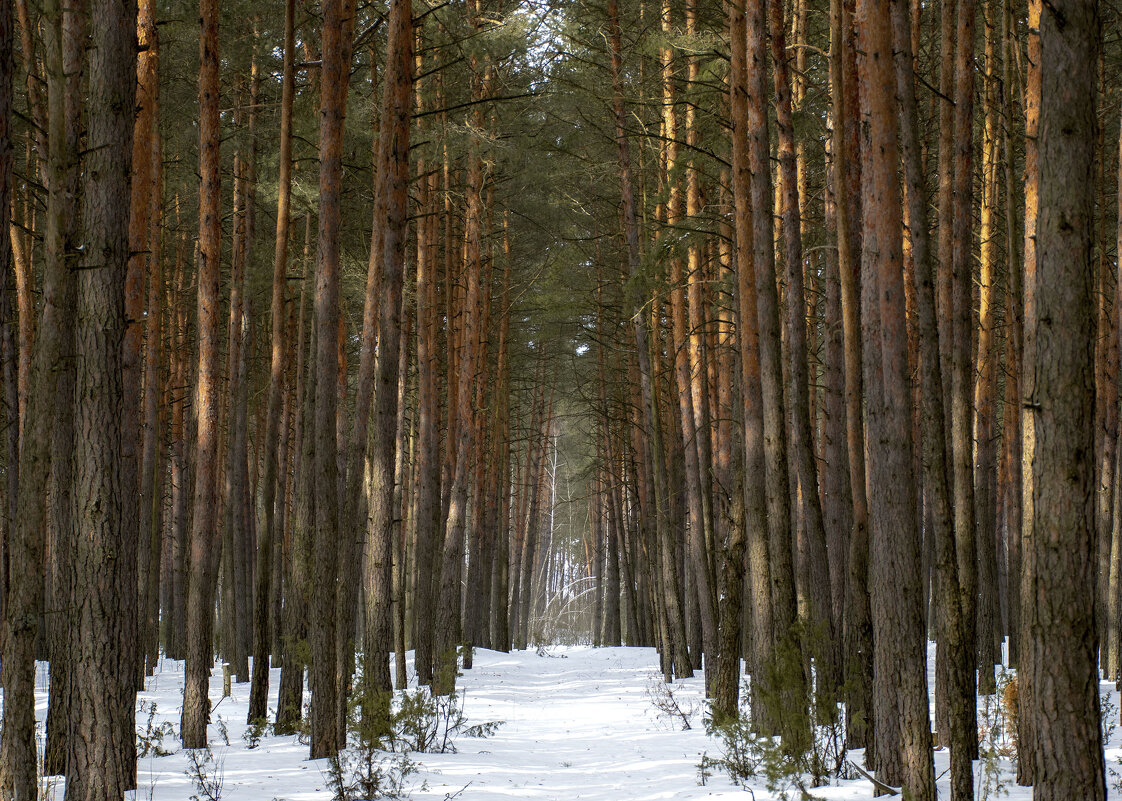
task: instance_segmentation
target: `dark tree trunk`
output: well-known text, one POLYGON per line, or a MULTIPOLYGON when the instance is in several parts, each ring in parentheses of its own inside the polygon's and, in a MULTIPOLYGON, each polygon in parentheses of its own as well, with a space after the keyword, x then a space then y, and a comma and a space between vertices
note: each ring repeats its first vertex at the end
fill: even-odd
POLYGON ((1051 4, 1041 16, 1041 99, 1039 125, 1039 215, 1037 233, 1038 255, 1033 314, 1035 329, 1033 407, 1035 450, 1033 459, 1035 528, 1032 544, 1035 578, 1030 591, 1028 646, 1032 653, 1032 711, 1035 725, 1034 798, 1044 801, 1074 798, 1105 799, 1106 791, 1101 738, 1095 621, 1094 436, 1094 164, 1097 86, 1095 67, 1100 34, 1097 2, 1069 0, 1051 4))
POLYGON ((194 408, 197 421, 194 468, 195 476, 189 549, 190 553, 186 616, 186 671, 181 731, 183 748, 203 748, 207 745, 206 731, 210 708, 208 690, 213 661, 212 641, 217 560, 215 555, 218 433, 219 325, 218 318, 221 247, 221 216, 218 19, 218 0, 200 0, 201 25, 199 82, 200 132, 200 181, 198 299, 198 328, 199 356, 194 408))
MULTIPOLYGON (((377 170, 376 204, 385 214, 373 224, 382 226, 381 251, 370 258, 380 260, 381 286, 378 292, 378 356, 373 385, 374 400, 373 419, 374 438, 370 466, 370 540, 365 568, 366 597, 364 687, 366 693, 390 692, 389 655, 392 648, 391 591, 392 544, 395 531, 393 502, 398 420, 398 392, 401 336, 401 312, 408 213, 409 151, 413 57, 413 35, 410 0, 397 0, 391 4, 377 170)), ((375 710, 367 705, 363 715, 371 715, 375 710)))
POLYGON ((148 276, 147 309, 144 337, 143 423, 139 481, 140 501, 138 509, 138 639, 137 674, 138 688, 143 687, 143 675, 151 673, 158 655, 157 642, 159 618, 159 606, 156 595, 159 584, 161 528, 161 504, 158 451, 159 435, 160 298, 162 294, 161 245, 162 232, 160 183, 162 151, 158 132, 159 104, 159 38, 154 0, 142 0, 138 5, 138 43, 141 48, 138 58, 137 117, 134 125, 132 195, 130 214, 130 260, 140 261, 140 269, 148 276))
POLYGON ((896 92, 900 108, 900 140, 913 260, 920 369, 920 384, 924 485, 935 542, 936 596, 939 650, 950 685, 946 688, 950 716, 951 778, 953 798, 972 798, 973 780, 970 750, 972 703, 965 696, 966 684, 962 619, 948 470, 938 327, 936 314, 933 264, 928 231, 926 182, 922 169, 908 7, 904 0, 893 0, 892 8, 895 48, 896 92))
POLYGON ((797 167, 793 110, 782 0, 769 0, 768 5, 777 117, 779 170, 781 187, 780 208, 786 267, 786 319, 788 390, 791 423, 790 438, 802 503, 809 575, 809 618, 814 628, 804 636, 806 650, 814 656, 818 672, 817 692, 833 695, 840 681, 834 657, 834 624, 831 579, 814 446, 809 387, 806 293, 803 278, 804 265, 800 207, 799 172, 797 167))
POLYGON ((4 737, 0 741, 0 796, 33 799, 37 792, 34 700, 35 650, 43 607, 44 537, 47 508, 46 487, 50 478, 52 431, 55 425, 56 372, 73 345, 71 322, 74 307, 75 197, 77 151, 70 149, 80 136, 77 86, 80 79, 80 24, 65 25, 61 2, 47 7, 44 20, 50 47, 47 55, 50 149, 47 158, 48 201, 42 314, 33 352, 25 412, 20 421, 19 483, 12 529, 8 530, 7 559, 10 570, 7 585, 2 665, 4 737), (78 66, 67 81, 66 66, 78 66))
MULTIPOLYGON (((455 410, 453 426, 452 400, 450 395, 449 436, 454 438, 454 456, 448 493, 448 511, 445 520, 445 538, 441 563, 435 633, 433 690, 441 695, 454 691, 457 668, 457 652, 463 636, 461 586, 469 489, 469 461, 475 457, 473 402, 477 363, 478 329, 481 303, 483 200, 484 165, 478 142, 474 142, 467 158, 465 197, 463 278, 466 282, 462 304, 461 340, 456 365, 455 410)), ((478 72, 477 55, 471 57, 471 97, 477 101, 482 95, 482 84, 478 72)), ((473 2, 467 13, 472 25, 477 25, 478 4, 473 2)), ((482 113, 480 109, 472 118, 477 130, 482 130, 482 113)))
POLYGON ((294 32, 295 0, 286 0, 279 157, 277 216, 272 283, 270 378, 264 448, 264 474, 262 478, 259 534, 257 548, 257 575, 254 610, 253 672, 247 722, 252 723, 266 717, 269 679, 270 606, 273 592, 273 554, 279 509, 282 524, 286 495, 283 489, 287 470, 281 471, 282 462, 277 456, 284 388, 285 358, 287 354, 286 337, 285 289, 287 276, 292 162, 292 116, 294 89, 294 67, 295 43, 294 32), (278 483, 281 490, 278 501, 278 483))
POLYGON ((18 236, 12 237, 11 207, 13 169, 12 142, 13 43, 14 37, 11 0, 0 0, 0 361, 2 365, 4 392, 3 423, 8 431, 3 444, 4 463, 7 467, 7 483, 0 488, 0 605, 0 615, 6 606, 7 576, 7 560, 6 543, 13 528, 18 480, 19 417, 18 396, 18 353, 14 335, 12 291, 15 285, 13 271, 13 247, 18 236))
MULTIPOLYGON (((972 296, 973 274, 973 152, 974 36, 975 0, 958 0, 955 63, 952 244, 951 249, 953 278, 952 297, 951 394, 950 415, 955 532, 961 600, 967 683, 966 696, 973 699, 976 691, 978 581, 974 494, 973 426, 972 296)), ((977 758, 976 743, 971 756, 977 758)))
MULTIPOLYGON (((733 596, 743 572, 744 558, 737 562, 737 549, 749 553, 751 616, 750 669, 755 677, 762 677, 758 667, 770 662, 773 643, 767 513, 763 437, 763 415, 760 374, 753 231, 751 209, 751 186, 747 142, 749 128, 746 19, 742 9, 734 2, 728 4, 731 57, 730 104, 733 131, 732 156, 732 183, 735 241, 734 254, 737 285, 740 397, 743 423, 742 465, 736 466, 742 477, 735 484, 743 495, 743 520, 740 524, 742 541, 738 543, 734 521, 725 566, 725 605, 720 622, 720 640, 715 697, 718 711, 726 716, 735 714, 738 707, 740 649, 739 642, 741 616, 739 608, 743 591, 733 596)), ((756 709, 762 709, 762 699, 755 701, 756 709)))
POLYGON ((293 733, 302 719, 304 708, 303 703, 310 563, 316 499, 313 490, 313 442, 310 434, 314 412, 315 394, 313 377, 315 365, 311 356, 315 348, 315 328, 310 321, 305 325, 307 304, 305 300, 311 276, 308 270, 307 248, 311 222, 307 217, 305 237, 305 274, 297 332, 296 389, 294 396, 297 405, 294 438, 294 476, 295 512, 285 558, 283 614, 282 667, 275 729, 279 733, 293 733), (303 334, 306 327, 308 331, 306 348, 303 334))
POLYGON ((108 801, 121 798, 135 783, 135 653, 136 556, 135 530, 124 527, 125 507, 138 511, 136 475, 123 469, 126 446, 122 438, 123 369, 127 335, 126 302, 129 253, 129 190, 136 79, 136 9, 125 0, 95 0, 90 10, 91 43, 89 69, 90 103, 82 222, 85 229, 83 270, 78 271, 76 407, 76 452, 75 523, 82 535, 75 538, 73 557, 73 631, 72 718, 67 765, 66 801, 108 801))
POLYGON ((335 619, 340 538, 338 408, 338 382, 339 278, 343 139, 353 40, 354 0, 323 0, 323 15, 320 117, 319 221, 314 310, 316 335, 314 384, 315 402, 314 441, 315 507, 309 641, 311 648, 311 758, 332 757, 340 747, 337 720, 336 626, 347 622, 335 619))
POLYGON ((770 697, 769 722, 783 735, 788 748, 795 754, 810 742, 806 674, 796 667, 804 664, 800 639, 796 632, 797 604, 794 570, 791 501, 789 481, 780 322, 773 241, 772 191, 766 97, 767 31, 763 3, 746 9, 747 46, 746 53, 748 140, 747 158, 750 176, 756 299, 763 420, 762 437, 767 483, 768 558, 770 569, 774 662, 759 678, 766 684, 781 683, 762 691, 770 697))
MULTIPOLYGON (((75 432, 74 399, 75 377, 75 341, 72 325, 63 330, 55 388, 56 397, 71 401, 55 405, 50 473, 48 548, 48 642, 52 691, 49 696, 44 771, 52 775, 64 774, 70 717, 71 641, 71 559, 75 536, 73 497, 75 432)), ((72 271, 78 226, 77 191, 79 179, 78 155, 81 142, 80 107, 84 25, 59 23, 53 30, 46 49, 52 63, 48 72, 58 84, 47 87, 51 115, 61 115, 50 135, 55 146, 48 153, 48 173, 59 189, 53 213, 59 215, 55 225, 48 224, 48 254, 60 254, 72 271)), ((70 279, 60 296, 65 317, 71 320, 76 312, 76 284, 70 279)), ((68 15, 60 11, 63 22, 68 15)))
POLYGON ((902 785, 904 794, 917 801, 935 799, 935 781, 931 747, 918 532, 916 528, 907 343, 903 273, 901 195, 899 187, 895 98, 897 83, 891 55, 893 51, 891 12, 887 0, 858 0, 857 15, 861 33, 861 49, 863 157, 863 305, 874 314, 878 345, 869 349, 881 362, 870 369, 867 351, 866 385, 869 389, 870 453, 871 484, 875 487, 871 550, 878 565, 891 566, 890 574, 872 584, 874 642, 874 711, 877 742, 875 767, 882 781, 902 785))
MULTIPOLYGON (((440 540, 440 458, 439 428, 440 410, 438 338, 441 314, 437 304, 437 237, 435 195, 435 175, 424 180, 423 208, 430 215, 420 227, 416 273, 417 365, 417 430, 414 528, 415 532, 414 623, 415 667, 420 684, 431 684, 433 668, 433 624, 435 601, 436 548, 440 540)), ((418 163, 418 173, 423 168, 423 162, 418 163)))
POLYGON ((1035 421, 1033 408, 1036 403, 1035 372, 1037 257, 1037 233, 1039 198, 1039 152, 1038 139, 1041 102, 1041 52, 1040 29, 1043 3, 1039 0, 1028 0, 1025 102, 1025 162, 1024 275, 1021 427, 1022 441, 1021 456, 1022 492, 1021 535, 1020 638, 1023 645, 1018 662, 1018 745, 1019 751, 1017 783, 1026 786, 1033 784, 1037 759, 1034 684, 1036 654, 1029 645, 1036 592, 1035 491, 1035 421))

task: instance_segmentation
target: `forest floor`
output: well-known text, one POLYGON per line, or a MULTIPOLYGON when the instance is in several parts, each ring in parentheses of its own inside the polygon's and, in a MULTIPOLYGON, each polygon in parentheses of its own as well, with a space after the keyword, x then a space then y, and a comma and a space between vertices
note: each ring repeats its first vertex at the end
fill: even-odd
MULTIPOLYGON (((466 726, 497 723, 488 737, 473 737, 463 730, 454 740, 455 753, 411 753, 418 772, 404 779, 405 798, 492 801, 515 799, 621 801, 625 799, 774 798, 762 776, 749 780, 748 789, 736 786, 715 766, 703 784, 699 767, 704 754, 717 759, 723 754, 720 740, 705 734, 701 676, 672 684, 673 704, 667 703, 653 648, 552 647, 507 654, 478 649, 474 665, 458 682, 466 726), (676 704, 682 715, 665 712, 676 704)), ((138 698, 138 729, 152 752, 139 758, 137 801, 329 801, 329 761, 308 759, 308 747, 295 736, 262 735, 256 743, 245 723, 250 684, 234 683, 231 696, 216 703, 209 731, 210 751, 195 754, 202 768, 191 770, 189 753, 178 750, 177 732, 183 680, 183 663, 165 660, 138 698), (204 779, 220 781, 220 788, 201 786, 204 779)), ((975 763, 977 798, 1031 799, 1031 789, 1016 786, 1012 761, 996 753, 1011 742, 991 698, 989 721, 997 736, 982 745, 995 756, 975 763)), ((873 798, 871 781, 850 770, 852 778, 809 789, 814 797, 824 799, 873 798)), ((1112 771, 1122 772, 1122 732, 1111 726, 1107 753, 1108 786, 1119 781, 1112 771)), ((940 797, 949 797, 946 750, 934 754, 940 797)), ((1108 717, 1117 721, 1119 699, 1111 684, 1102 685, 1108 717)), ((212 700, 222 697, 222 670, 216 665, 210 692, 212 700)), ((61 779, 48 778, 49 798, 62 800, 61 779)), ((280 669, 272 670, 270 716, 275 708, 280 669)), ((788 785, 791 799, 800 799, 801 791, 788 785)), ((1110 798, 1122 798, 1122 790, 1109 788, 1110 798)), ((849 759, 860 764, 860 752, 850 752, 849 759)), ((45 693, 39 703, 39 715, 45 714, 45 693)))

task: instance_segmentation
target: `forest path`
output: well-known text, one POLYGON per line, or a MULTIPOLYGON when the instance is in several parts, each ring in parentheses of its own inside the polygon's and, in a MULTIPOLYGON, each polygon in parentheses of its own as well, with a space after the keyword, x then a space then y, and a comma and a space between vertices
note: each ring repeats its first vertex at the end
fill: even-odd
POLYGON ((567 799, 680 798, 683 786, 696 784, 701 749, 712 746, 698 729, 701 725, 701 677, 674 685, 674 695, 685 711, 692 711, 693 731, 682 733, 678 722, 661 715, 650 701, 649 690, 662 684, 653 649, 607 648, 603 649, 547 649, 512 653, 477 652, 476 666, 462 678, 467 700, 465 712, 472 721, 504 720, 492 738, 478 741, 460 739, 458 756, 424 760, 440 770, 444 782, 452 788, 473 782, 465 797, 482 798, 567 799))
MULTIPOLYGON (((467 725, 502 722, 488 738, 457 737, 455 754, 411 753, 419 772, 406 780, 407 798, 441 801, 455 797, 464 801, 596 801, 771 798, 761 777, 753 783, 753 795, 733 786, 721 772, 711 776, 705 786, 699 785, 698 765, 704 752, 719 757, 719 743, 704 733, 701 675, 671 685, 675 701, 689 715, 692 728, 687 731, 653 706, 650 691, 663 687, 653 648, 559 647, 507 653, 476 649, 475 666, 458 680, 467 725)), ((307 760, 308 748, 293 736, 265 736, 251 749, 245 737, 249 684, 234 684, 232 695, 216 704, 208 732, 214 761, 207 771, 223 775, 220 801, 332 801, 326 778, 327 760, 307 760)), ((138 801, 187 801, 194 796, 209 801, 186 774, 187 754, 179 751, 165 756, 148 755, 140 759, 138 801)), ((177 733, 183 682, 182 663, 167 660, 139 698, 138 729, 146 730, 152 702, 157 706, 151 725, 169 724, 177 733)), ((871 785, 862 779, 813 790, 818 799, 871 799, 871 785)), ((1013 766, 1003 759, 1001 769, 1011 801, 1029 801, 1032 790, 1013 785, 1013 766)), ((271 670, 270 716, 275 708, 280 669, 271 670)), ((210 686, 211 699, 221 698, 221 670, 216 668, 210 686)), ((936 773, 946 770, 946 751, 936 752, 936 773)), ((177 748, 177 736, 168 734, 161 745, 168 750, 177 748)), ((62 801, 58 784, 49 801, 62 801)), ((1108 761, 1121 752, 1111 750, 1108 761)))

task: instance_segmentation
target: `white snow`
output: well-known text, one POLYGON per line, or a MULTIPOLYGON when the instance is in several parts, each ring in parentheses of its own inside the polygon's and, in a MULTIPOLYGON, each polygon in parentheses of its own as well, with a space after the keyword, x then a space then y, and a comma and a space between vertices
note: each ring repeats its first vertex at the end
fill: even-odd
MULTIPOLYGON (((652 705, 648 690, 661 681, 653 648, 594 648, 573 646, 505 653, 476 649, 475 666, 459 679, 468 724, 503 721, 491 738, 457 738, 458 753, 411 755, 422 768, 407 781, 415 785, 410 797, 421 799, 459 798, 474 801, 519 799, 613 801, 628 799, 770 798, 761 777, 750 792, 734 786, 724 774, 716 771, 702 787, 697 769, 703 752, 719 756, 720 744, 707 736, 702 725, 703 705, 701 676, 673 684, 674 697, 683 709, 692 710, 692 729, 686 732, 652 705)), ((326 801, 331 798, 324 775, 327 760, 308 760, 308 747, 292 736, 265 736, 252 751, 243 738, 250 684, 234 684, 231 697, 222 699, 221 667, 216 664, 209 691, 215 706, 209 731, 210 746, 222 772, 222 801, 326 801)), ((137 801, 186 801, 198 792, 184 771, 188 761, 172 735, 163 744, 177 753, 140 758, 137 801)), ((157 704, 156 725, 167 720, 177 731, 183 678, 183 663, 165 660, 138 698, 138 705, 157 704)), ((825 799, 872 799, 871 782, 861 778, 812 789, 813 796, 825 799)), ((1032 789, 1016 786, 1012 764, 998 760, 1003 789, 987 795, 1027 801, 1032 789)), ((1107 750, 1108 786, 1115 780, 1109 770, 1122 771, 1122 731, 1115 731, 1107 750)), ((940 797, 949 797, 946 750, 934 754, 940 797)), ((271 671, 270 716, 275 708, 280 669, 271 671)), ((1100 685, 1109 698, 1116 719, 1119 699, 1111 684, 1100 685)), ((61 777, 49 780, 54 798, 61 799, 61 777)), ((138 712, 137 726, 143 731, 149 717, 138 712)), ((975 764, 976 790, 979 786, 980 763, 975 764)), ((1122 798, 1122 793, 1108 788, 1110 798, 1122 798)), ((45 695, 37 706, 45 714, 45 695)))

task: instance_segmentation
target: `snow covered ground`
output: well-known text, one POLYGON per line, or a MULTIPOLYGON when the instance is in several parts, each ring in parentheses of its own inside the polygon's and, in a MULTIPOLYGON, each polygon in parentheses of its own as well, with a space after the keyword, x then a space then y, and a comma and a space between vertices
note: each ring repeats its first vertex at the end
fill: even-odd
MULTIPOLYGON (((494 801, 513 799, 621 801, 627 799, 769 798, 763 779, 753 785, 751 795, 717 771, 701 786, 698 768, 702 753, 719 756, 719 743, 705 734, 701 677, 674 684, 674 697, 683 710, 692 711, 692 728, 687 731, 653 706, 649 691, 659 683, 656 654, 652 649, 557 647, 506 654, 477 649, 474 667, 459 680, 468 724, 503 721, 492 736, 483 739, 460 736, 455 743, 459 753, 411 755, 420 765, 419 773, 409 778, 413 798, 494 801)), ((264 736, 253 750, 244 739, 249 683, 233 685, 232 696, 217 702, 208 734, 216 766, 209 770, 222 776, 222 801, 327 801, 326 760, 308 761, 308 748, 292 736, 264 736)), ((146 755, 139 762, 137 801, 185 801, 200 792, 186 774, 187 754, 179 752, 164 756, 146 755)), ((138 728, 145 730, 153 702, 157 706, 151 724, 171 723, 177 729, 183 677, 182 663, 167 660, 138 699, 138 728)), ((825 799, 872 798, 872 784, 860 778, 812 790, 814 796, 825 799)), ((1032 790, 1015 786, 1011 764, 1001 759, 996 764, 1003 790, 990 790, 987 797, 1028 801, 1032 790)), ((1111 768, 1122 774, 1122 730, 1114 731, 1107 754, 1108 785, 1118 780, 1109 774, 1111 768)), ((934 755, 941 798, 949 797, 946 750, 934 755)), ((209 694, 215 702, 222 694, 221 670, 216 667, 209 694)), ((1119 700, 1111 685, 1102 684, 1102 693, 1108 693, 1117 720, 1119 700)), ((279 670, 272 670, 270 714, 275 707, 279 670)), ((168 735, 163 746, 177 751, 177 738, 168 735)), ((60 785, 54 784, 53 795, 61 800, 60 785)), ((1109 789, 1111 798, 1122 798, 1120 791, 1109 789)), ((38 711, 45 715, 45 696, 38 711)))

